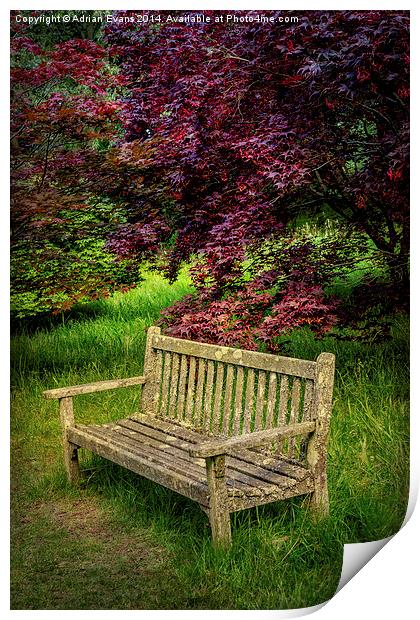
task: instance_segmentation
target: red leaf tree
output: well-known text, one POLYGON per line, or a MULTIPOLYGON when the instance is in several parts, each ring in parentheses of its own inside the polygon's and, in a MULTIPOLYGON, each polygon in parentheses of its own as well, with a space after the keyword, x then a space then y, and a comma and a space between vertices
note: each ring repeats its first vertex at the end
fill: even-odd
MULTIPOLYGON (((405 289, 408 276, 408 130, 409 16, 403 11, 316 11, 300 14, 299 23, 286 26, 278 20, 280 13, 270 11, 273 23, 258 23, 255 12, 236 12, 251 22, 241 26, 216 20, 216 11, 203 11, 210 23, 166 21, 166 13, 148 12, 148 23, 129 22, 132 12, 117 13, 123 20, 108 27, 105 33, 112 53, 131 92, 124 100, 125 143, 120 148, 120 160, 140 174, 145 184, 127 197, 137 207, 132 224, 113 235, 112 249, 129 248, 134 257, 147 237, 165 239, 165 225, 177 234, 169 258, 168 273, 173 278, 181 262, 198 256, 192 275, 199 290, 195 311, 208 313, 199 320, 211 324, 213 315, 220 317, 220 306, 230 301, 230 322, 238 310, 239 296, 257 288, 254 280, 271 280, 273 315, 251 326, 264 336, 294 326, 293 297, 305 322, 322 330, 334 323, 335 300, 328 303, 320 288, 330 282, 340 249, 330 248, 328 268, 314 260, 314 253, 302 254, 294 269, 287 269, 295 248, 287 242, 287 222, 299 212, 312 212, 328 206, 348 228, 369 238, 386 262, 392 282, 405 289), (259 253, 259 270, 246 267, 251 255, 259 253), (146 198, 150 208, 137 208, 146 198), (262 251, 268 242, 273 251, 262 251)), ((197 337, 207 331, 186 311, 175 321, 179 308, 171 315, 175 332, 197 337)), ((216 326, 212 337, 219 342, 234 326, 229 322, 220 331, 216 326)))

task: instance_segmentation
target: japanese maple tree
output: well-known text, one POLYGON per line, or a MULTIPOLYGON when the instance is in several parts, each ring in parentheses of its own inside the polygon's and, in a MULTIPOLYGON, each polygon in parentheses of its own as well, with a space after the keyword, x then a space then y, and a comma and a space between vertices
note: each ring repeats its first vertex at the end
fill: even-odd
MULTIPOLYGON (((273 23, 226 24, 213 19, 208 23, 177 23, 165 21, 165 14, 150 12, 148 23, 128 22, 132 12, 118 12, 119 20, 105 30, 110 49, 130 90, 122 115, 126 139, 120 150, 121 162, 138 170, 144 184, 128 196, 134 206, 134 220, 111 238, 112 249, 123 256, 141 256, 146 239, 162 240, 177 232, 166 271, 173 278, 183 260, 197 259, 191 273, 199 292, 193 312, 182 306, 169 313, 173 333, 223 340, 228 332, 242 329, 235 316, 244 312, 241 296, 248 296, 251 308, 260 282, 270 280, 271 302, 265 299, 265 316, 254 312, 246 327, 263 336, 305 323, 304 307, 311 307, 306 324, 322 329, 334 323, 335 300, 327 301, 322 289, 332 278, 314 266, 314 260, 299 261, 286 276, 285 265, 292 248, 283 242, 288 234, 286 223, 300 212, 310 213, 329 206, 349 230, 369 237, 386 262, 392 282, 404 289, 408 279, 408 125, 409 21, 407 13, 390 11, 313 11, 300 14, 299 23, 287 26, 277 20, 280 13, 271 12, 273 23), (282 239, 283 260, 259 262, 260 270, 244 277, 244 266, 264 240, 282 239), (302 321, 294 320, 291 310, 295 297, 302 321)), ((238 16, 257 16, 257 12, 238 12, 238 16)), ((212 18, 217 12, 203 11, 212 18)))

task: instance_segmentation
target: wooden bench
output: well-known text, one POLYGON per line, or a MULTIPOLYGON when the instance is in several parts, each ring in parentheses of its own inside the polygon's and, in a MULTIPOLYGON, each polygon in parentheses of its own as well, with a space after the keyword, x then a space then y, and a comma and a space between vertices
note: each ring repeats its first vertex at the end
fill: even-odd
POLYGON ((44 397, 59 399, 64 445, 64 458, 69 481, 75 485, 79 480, 78 448, 85 448, 197 502, 209 517, 214 545, 227 547, 231 542, 230 513, 236 511, 308 493, 309 505, 314 515, 325 515, 329 512, 326 468, 329 421, 331 412, 335 356, 329 353, 321 353, 315 362, 189 341, 161 335, 159 327, 150 327, 147 336, 143 376, 49 390, 44 392, 44 397), (142 385, 139 412, 117 422, 101 425, 75 425, 72 398, 77 395, 134 385, 142 385))

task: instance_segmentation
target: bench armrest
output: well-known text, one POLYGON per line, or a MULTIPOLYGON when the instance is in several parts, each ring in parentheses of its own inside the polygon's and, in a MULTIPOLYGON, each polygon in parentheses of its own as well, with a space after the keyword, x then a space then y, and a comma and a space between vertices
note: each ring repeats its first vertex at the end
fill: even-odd
POLYGON ((122 379, 117 379, 92 383, 47 390, 42 393, 46 399, 57 399, 69 397, 77 395, 103 391, 105 390, 131 386, 144 384, 146 380, 144 376, 139 376, 122 379))
POLYGON ((238 448, 250 448, 259 446, 277 441, 283 438, 312 433, 315 429, 315 422, 309 421, 310 422, 297 423, 245 434, 224 439, 216 438, 196 445, 189 450, 189 454, 193 457, 204 458, 227 454, 230 450, 238 448))

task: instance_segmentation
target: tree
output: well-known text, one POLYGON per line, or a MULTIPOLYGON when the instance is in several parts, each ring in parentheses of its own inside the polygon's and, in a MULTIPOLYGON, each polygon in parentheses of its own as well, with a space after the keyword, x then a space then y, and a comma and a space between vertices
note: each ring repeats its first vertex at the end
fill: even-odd
MULTIPOLYGON (((199 290, 196 312, 201 308, 211 320, 212 304, 232 299, 229 317, 234 316, 236 295, 255 285, 243 276, 246 262, 267 239, 273 249, 268 270, 263 267, 252 275, 276 288, 270 303, 276 305, 276 317, 285 316, 277 306, 298 293, 304 297, 315 287, 318 293, 312 296, 318 317, 326 316, 328 304, 318 290, 331 280, 321 278, 310 252, 288 276, 286 285, 284 268, 295 249, 288 242, 287 222, 298 213, 316 211, 328 205, 352 231, 367 236, 386 262, 392 282, 406 291, 408 272, 408 126, 409 20, 407 12, 383 11, 361 11, 305 12, 298 23, 287 27, 278 21, 279 12, 267 12, 274 22, 260 23, 255 12, 235 12, 249 21, 246 26, 216 22, 214 10, 202 12, 211 18, 209 23, 194 21, 192 11, 186 24, 166 19, 166 13, 148 12, 149 20, 139 24, 131 20, 133 13, 122 11, 105 32, 112 53, 130 90, 122 117, 126 139, 120 150, 121 161, 139 171, 143 187, 127 198, 136 206, 147 200, 150 208, 133 210, 133 221, 112 236, 112 248, 123 256, 142 257, 145 233, 154 241, 168 239, 173 230, 177 233, 169 259, 168 273, 173 278, 181 262, 199 256, 192 275, 199 290)), ((330 265, 334 265, 334 248, 330 248, 330 265)), ((175 329, 193 329, 178 322, 175 329)))
MULTIPOLYGON (((163 191, 170 193, 176 204, 178 239, 175 255, 198 250, 213 229, 217 236, 220 224, 235 237, 241 221, 244 241, 281 227, 288 215, 299 206, 306 209, 309 195, 312 207, 327 203, 348 222, 363 229, 378 247, 402 266, 406 263, 408 227, 408 90, 409 55, 407 13, 390 11, 364 12, 306 12, 298 25, 287 27, 275 21, 280 14, 273 12, 274 24, 251 23, 245 27, 218 23, 158 23, 156 13, 150 12, 148 23, 117 23, 106 28, 108 39, 131 91, 124 115, 126 138, 123 155, 148 175, 151 189, 159 198, 163 191)), ((256 12, 236 12, 255 18, 256 12)), ((126 18, 131 12, 121 12, 120 17, 126 18)))
POLYGON ((121 79, 109 64, 106 49, 88 38, 72 39, 55 44, 50 37, 37 36, 38 42, 45 42, 45 49, 31 37, 31 28, 25 23, 12 21, 12 104, 11 108, 12 200, 11 221, 12 311, 19 317, 66 309, 78 301, 102 296, 115 289, 137 281, 137 275, 129 261, 118 262, 104 247, 106 236, 119 224, 127 220, 122 206, 104 199, 104 186, 110 195, 109 185, 118 193, 118 178, 115 184, 108 158, 109 146, 122 135, 118 119, 121 107, 115 100, 115 89, 121 85, 121 79))

